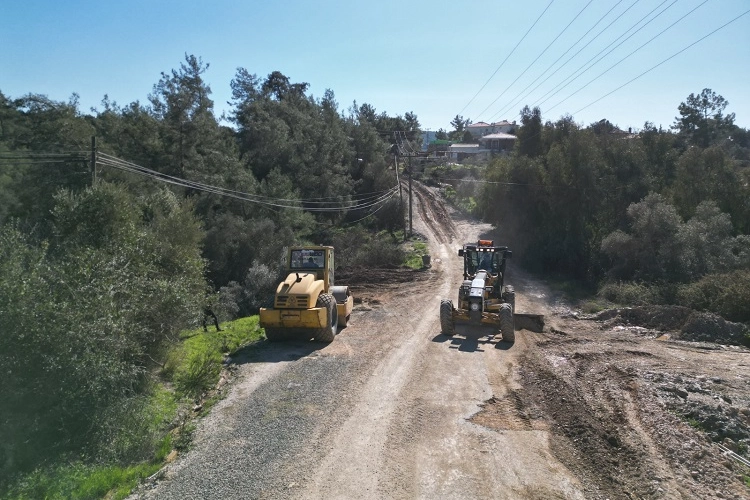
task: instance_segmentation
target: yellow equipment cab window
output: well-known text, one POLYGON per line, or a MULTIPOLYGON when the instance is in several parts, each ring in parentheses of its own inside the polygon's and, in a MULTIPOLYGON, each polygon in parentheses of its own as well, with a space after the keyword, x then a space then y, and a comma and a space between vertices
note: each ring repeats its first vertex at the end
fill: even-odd
POLYGON ((325 254, 324 250, 317 250, 302 249, 298 250, 292 250, 291 257, 290 268, 295 269, 323 269, 325 266, 325 254))

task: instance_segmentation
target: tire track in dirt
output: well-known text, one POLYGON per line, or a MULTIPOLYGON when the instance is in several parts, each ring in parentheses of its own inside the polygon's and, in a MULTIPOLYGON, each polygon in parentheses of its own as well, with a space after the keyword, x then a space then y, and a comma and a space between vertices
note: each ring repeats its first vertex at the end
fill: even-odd
POLYGON ((347 420, 342 423, 330 444, 331 448, 316 471, 311 485, 302 496, 306 498, 376 498, 380 485, 388 482, 388 477, 382 473, 386 470, 383 461, 390 424, 397 409, 395 395, 401 392, 416 359, 423 347, 422 338, 412 332, 424 331, 431 318, 423 317, 402 318, 403 327, 391 334, 400 335, 403 339, 399 346, 384 357, 360 392, 361 396, 347 420))
MULTIPOLYGON (((391 446, 394 423, 398 421, 401 409, 398 396, 411 378, 411 373, 429 345, 425 336, 432 331, 437 319, 429 314, 414 314, 411 308, 402 306, 393 308, 389 335, 400 337, 401 343, 386 354, 372 373, 360 392, 360 397, 349 417, 341 424, 312 480, 302 494, 303 498, 398 498, 411 497, 414 492, 412 479, 402 482, 394 477, 393 469, 408 469, 409 465, 402 460, 394 463, 392 454, 388 451, 391 446)), ((440 297, 448 292, 450 283, 442 271, 442 263, 449 253, 445 245, 433 246, 436 251, 436 272, 424 275, 430 281, 417 284, 390 294, 391 300, 411 305, 418 298, 420 310, 433 311, 438 309, 440 297)), ((415 226, 430 240, 450 243, 450 238, 436 216, 420 217, 415 226)), ((416 200, 417 214, 437 213, 433 194, 420 192, 416 200)), ((398 434, 403 438, 398 445, 401 449, 418 436, 418 429, 412 427, 409 432, 398 434)), ((424 422, 429 412, 425 405, 419 405, 416 414, 417 421, 424 422)))
MULTIPOLYGON (((390 481, 379 485, 379 498, 582 498, 577 480, 549 453, 548 432, 535 428, 529 416, 521 411, 516 391, 521 387, 514 375, 517 355, 527 345, 521 337, 513 349, 506 350, 494 340, 457 336, 450 339, 440 334, 437 307, 425 300, 431 307, 421 307, 413 313, 427 315, 433 318, 429 331, 421 333, 426 346, 398 397, 398 408, 390 427, 384 464, 390 481), (498 410, 494 415, 484 414, 485 422, 473 422, 487 400, 500 402, 492 408, 498 410), (503 432, 490 425, 482 425, 489 419, 502 424, 503 432)), ((419 228, 434 227, 435 239, 430 242, 430 251, 438 253, 443 285, 436 298, 453 297, 462 278, 461 260, 455 251, 464 241, 472 241, 491 231, 492 227, 458 217, 445 208, 429 188, 418 186, 419 228)))
POLYGON ((413 182, 412 188, 417 201, 417 208, 419 217, 430 229, 435 240, 442 244, 450 244, 456 233, 456 227, 453 219, 442 201, 437 200, 437 195, 427 187, 417 182, 413 182))
MULTIPOLYGON (((689 379, 693 370, 707 379, 706 373, 713 369, 708 352, 679 349, 683 353, 672 354, 675 345, 626 333, 610 334, 588 329, 578 321, 560 320, 560 329, 555 333, 535 334, 535 348, 525 353, 521 369, 523 382, 523 405, 540 414, 555 437, 552 446, 553 453, 582 480, 587 498, 750 498, 739 480, 732 481, 732 465, 713 450, 703 435, 666 408, 650 386, 649 379, 654 373, 673 372, 681 379, 689 379)), ((715 369, 722 373, 720 366, 735 364, 737 353, 720 352, 722 358, 715 369)))

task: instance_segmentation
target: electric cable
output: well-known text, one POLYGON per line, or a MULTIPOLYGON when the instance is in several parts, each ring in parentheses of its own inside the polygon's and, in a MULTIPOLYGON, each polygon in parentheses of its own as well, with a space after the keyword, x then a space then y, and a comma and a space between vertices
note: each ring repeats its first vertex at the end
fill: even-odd
POLYGON ((168 183, 179 186, 230 197, 244 201, 258 204, 280 208, 288 208, 308 211, 329 212, 367 208, 381 203, 390 196, 393 192, 386 192, 386 194, 375 200, 367 203, 361 203, 353 205, 347 205, 332 207, 306 207, 298 205, 305 200, 289 200, 291 203, 274 203, 269 201, 256 198, 246 193, 242 193, 184 180, 170 176, 162 176, 136 169, 113 162, 105 161, 101 164, 123 170, 147 176, 168 183))
POLYGON ((412 142, 409 141, 406 135, 405 131, 402 131, 402 135, 404 140, 408 142, 407 143, 411 152, 415 155, 417 154, 417 151, 415 151, 413 146, 412 142))
POLYGON ((404 131, 394 130, 393 135, 397 148, 402 156, 413 156, 417 154, 407 139, 404 131), (404 143, 407 145, 405 147, 404 143))
POLYGON ((88 155, 81 152, 59 153, 46 153, 24 152, 12 151, 14 152, 4 152, 0 153, 0 165, 20 166, 59 164, 78 163, 87 161, 91 158, 88 155))
MULTIPOLYGON (((749 9, 690 44, 648 69, 644 71, 632 79, 576 111, 574 114, 578 113, 621 89, 667 62, 682 53, 724 28, 735 22, 744 16, 750 13, 749 9)), ((470 182, 513 186, 546 187, 574 189, 578 189, 572 186, 557 186, 534 184, 516 183, 470 179, 446 178, 442 178, 439 180, 448 180, 464 182, 470 182)), ((699 4, 694 10, 687 13, 683 18, 691 13, 703 4, 699 4)), ((675 22, 679 22, 681 19, 675 22)))
MULTIPOLYGON (((507 112, 525 99, 539 87, 571 61, 575 56, 573 56, 560 66, 536 87, 519 99, 520 96, 549 71, 567 54, 575 47, 624 0, 620 0, 615 4, 603 15, 575 42, 552 63, 534 80, 522 90, 504 107, 489 119, 494 120, 497 116, 507 112)), ((580 49, 579 53, 587 47, 610 26, 641 0, 635 0, 635 2, 618 16, 606 27, 580 49)))
POLYGON ((413 146, 406 136, 405 132, 401 130, 401 134, 403 139, 406 143, 411 154, 416 155, 418 151, 415 151, 413 146))
POLYGON ((706 3, 709 1, 705 0, 703 2, 688 12, 666 28, 644 43, 624 57, 604 71, 584 85, 556 104, 544 111, 549 111, 561 104, 571 97, 579 92, 611 70, 627 59, 660 36, 673 27, 706 3))
MULTIPOLYGON (((309 207, 301 206, 306 200, 286 199, 277 199, 266 197, 261 198, 258 196, 187 180, 161 173, 106 154, 100 153, 101 158, 97 158, 97 164, 149 177, 166 183, 238 199, 244 201, 271 207, 285 208, 316 212, 336 212, 346 210, 354 210, 370 208, 384 203, 398 191, 398 186, 393 187, 376 197, 371 196, 364 202, 352 204, 343 204, 339 206, 323 207, 309 207)), ((333 202, 316 202, 330 204, 333 202)))
POLYGON ((7 165, 34 165, 57 164, 63 164, 76 163, 81 162, 86 160, 77 160, 57 159, 35 160, 10 160, 0 159, 0 164, 7 165))
POLYGON ((707 38, 746 15, 750 13, 750 9, 741 14, 692 43, 638 75, 627 82, 592 102, 575 112, 576 113, 584 110, 626 86, 665 63, 707 38))
MULTIPOLYGON (((282 199, 264 196, 264 195, 251 194, 227 189, 228 188, 215 188, 228 192, 239 194, 245 196, 250 196, 260 200, 283 201, 297 202, 300 201, 311 204, 330 204, 334 202, 316 201, 312 200, 340 199, 345 197, 323 197, 307 199, 282 199)), ((160 172, 148 169, 103 153, 98 154, 108 161, 118 161, 122 164, 134 168, 142 169, 144 171, 160 176, 172 177, 160 172)), ((353 200, 342 200, 348 202, 352 201, 361 202, 365 202, 377 198, 388 191, 379 191, 381 192, 364 193, 360 194, 361 198, 356 198, 353 200)), ((200 183, 180 179, 185 182, 189 182, 198 187, 200 183)))
POLYGON ((601 61, 628 40, 660 16, 670 8, 677 3, 678 0, 674 0, 669 5, 624 39, 618 43, 617 42, 637 26, 669 0, 664 1, 629 28, 607 46, 574 71, 537 100, 532 106, 538 106, 546 102, 601 61), (610 47, 613 48, 601 57, 589 65, 590 63, 610 47), (611 46, 617 43, 614 47, 611 46), (586 68, 581 71, 585 66, 586 68))
MULTIPOLYGON (((370 217, 376 213, 380 210, 385 206, 385 202, 383 202, 379 207, 374 210, 371 210, 369 214, 359 219, 354 220, 344 224, 341 225, 346 226, 347 226, 355 224, 370 217)), ((398 189, 396 189, 386 201, 389 201, 398 191, 398 189)))
POLYGON ((551 0, 547 6, 526 32, 523 36, 510 52, 475 95, 471 99, 457 115, 461 115, 476 98, 489 83, 499 71, 503 66, 510 56, 515 52, 518 47, 523 41, 550 7, 555 0, 551 0))
MULTIPOLYGON (((622 12, 590 40, 575 54, 574 54, 542 81, 527 93, 520 101, 522 101, 532 94, 540 87, 565 67, 576 57, 596 40, 633 7, 641 1, 639 0, 635 0, 635 2, 622 12)), ((564 83, 569 77, 563 80, 564 83)), ((535 102, 532 106, 536 106, 535 102)), ((541 97, 547 96, 546 94, 541 97)), ((557 86, 553 86, 554 89, 557 86)), ((584 63, 584 65, 588 63, 584 63)))
POLYGON ((478 116, 480 117, 502 97, 546 52, 565 32, 591 4, 594 0, 590 0, 574 17, 563 29, 541 52, 505 89, 502 93, 495 98, 484 110, 480 112, 478 116))
POLYGON ((478 179, 454 178, 440 177, 439 180, 445 180, 461 182, 467 182, 483 184, 487 184, 511 186, 518 186, 531 187, 546 188, 567 189, 578 190, 578 188, 574 186, 554 185, 530 183, 503 182, 501 181, 493 181, 478 179))
POLYGON ((27 154, 21 153, 0 153, 0 160, 13 160, 36 159, 43 159, 47 158, 52 159, 67 159, 73 161, 87 160, 88 156, 81 153, 77 154, 65 153, 31 153, 27 154))

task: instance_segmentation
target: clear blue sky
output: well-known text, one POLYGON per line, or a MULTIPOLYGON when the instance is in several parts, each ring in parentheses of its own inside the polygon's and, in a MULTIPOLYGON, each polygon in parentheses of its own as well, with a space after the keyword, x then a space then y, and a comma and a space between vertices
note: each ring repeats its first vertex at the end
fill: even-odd
POLYGON ((0 0, 0 91, 13 99, 28 93, 44 94, 55 100, 67 100, 74 92, 80 95, 80 110, 98 107, 105 94, 122 106, 137 100, 144 103, 161 73, 179 67, 186 52, 200 57, 211 66, 204 77, 212 88, 217 114, 229 109, 230 82, 239 66, 263 78, 276 69, 295 82, 307 82, 316 98, 332 88, 343 111, 355 100, 392 115, 416 112, 423 129, 450 129, 450 119, 459 114, 474 121, 516 120, 523 104, 539 104, 544 119, 555 120, 567 113, 584 126, 605 117, 622 128, 641 128, 645 120, 668 128, 678 114, 677 107, 688 95, 709 87, 726 98, 739 126, 750 127, 750 13, 609 96, 595 101, 750 9, 750 1, 744 0, 655 0, 555 0, 511 55, 512 51, 551 1, 533 0, 523 2, 418 0, 338 1, 174 1, 0 0), (578 79, 546 100, 544 96, 655 8, 652 21, 578 79), (697 6, 697 10, 594 82, 589 82, 697 6), (613 10, 576 45, 577 41, 614 6, 613 10), (553 75, 535 91, 525 96, 549 75, 553 75), (605 31, 608 24, 629 8, 625 13, 605 31), (572 20, 570 27, 552 43, 572 20))

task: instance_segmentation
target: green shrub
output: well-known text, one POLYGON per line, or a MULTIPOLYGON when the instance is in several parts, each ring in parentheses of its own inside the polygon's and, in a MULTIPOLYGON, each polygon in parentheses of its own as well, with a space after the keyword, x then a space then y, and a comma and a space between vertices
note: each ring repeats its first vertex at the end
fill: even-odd
POLYGON ((610 308, 612 307, 612 303, 608 300, 602 297, 597 297, 589 299, 583 300, 577 305, 584 314, 594 314, 610 308))
POLYGON ((458 190, 449 185, 444 187, 442 191, 443 195, 447 201, 459 209, 467 213, 473 214, 477 214, 478 206, 474 194, 476 190, 476 186, 471 183, 460 183, 458 190))
POLYGON ((656 286, 648 286, 642 283, 620 282, 611 282, 603 285, 598 292, 598 296, 616 304, 625 305, 644 305, 653 304, 661 302, 659 290, 656 286))
POLYGON ((356 255, 356 261, 361 265, 367 267, 385 267, 399 265, 404 261, 404 251, 396 244, 386 239, 373 239, 367 245, 360 248, 356 255))
POLYGON ((406 259, 405 260, 404 265, 413 269, 421 269, 423 266, 423 256, 428 254, 428 251, 426 243, 422 241, 415 241, 407 245, 406 259))
POLYGON ((195 398, 215 386, 219 378, 224 354, 230 354, 262 337, 262 330, 259 326, 257 316, 251 316, 221 325, 223 331, 217 332, 210 330, 204 333, 201 328, 183 333, 184 342, 171 351, 162 370, 162 376, 174 383, 179 397, 195 398))
POLYGON ((750 322, 750 271, 745 270, 734 272, 708 275, 696 282, 680 286, 677 293, 677 303, 697 310, 708 311, 718 314, 727 320, 735 322, 750 322))
MULTIPOLYGON (((155 384, 148 394, 134 396, 117 402, 101 415, 98 427, 97 440, 100 444, 100 450, 97 454, 97 458, 100 463, 117 463, 122 464, 138 462, 153 456, 154 450, 164 446, 164 433, 176 419, 178 404, 173 393, 155 384)), ((157 461, 161 459, 157 451, 157 461)))
POLYGON ((147 421, 141 421, 142 412, 149 413, 150 372, 168 342, 200 314, 205 285, 199 244, 202 232, 188 205, 166 191, 159 200, 138 198, 113 185, 103 183, 78 194, 60 193, 53 215, 54 239, 42 243, 12 226, 0 227, 0 321, 5 327, 0 339, 0 365, 4 378, 0 388, 0 418, 5 436, 0 441, 0 477, 30 470, 61 455, 81 454, 131 460, 151 447, 147 421), (151 206, 149 217, 141 217, 145 205, 151 206), (118 431, 121 427, 133 430, 132 436, 118 431))
POLYGON ((239 311, 246 314, 257 314, 260 307, 270 307, 269 302, 272 298, 278 284, 281 278, 278 271, 255 260, 247 272, 243 284, 243 297, 242 306, 239 311))
POLYGON ((218 379, 221 368, 221 363, 222 359, 221 354, 215 351, 210 352, 198 351, 188 352, 185 360, 176 371, 174 376, 174 380, 176 387, 180 392, 193 397, 198 397, 202 393, 210 388, 218 379))
POLYGON ((402 203, 402 200, 394 197, 384 204, 374 215, 374 223, 377 228, 387 230, 390 234, 394 234, 398 229, 403 229, 405 221, 406 209, 406 203, 402 203))
POLYGON ((92 466, 75 461, 75 463, 46 468, 37 469, 10 487, 5 497, 21 500, 44 499, 69 499, 94 500, 103 498, 114 499, 122 499, 128 496, 139 481, 155 473, 161 467, 161 463, 154 462, 122 467, 118 466, 92 466))
POLYGON ((373 235, 360 228, 354 228, 334 234, 332 243, 336 250, 336 265, 344 267, 389 267, 401 265, 405 259, 405 252, 397 239, 384 232, 373 235))

